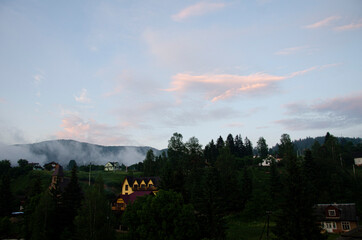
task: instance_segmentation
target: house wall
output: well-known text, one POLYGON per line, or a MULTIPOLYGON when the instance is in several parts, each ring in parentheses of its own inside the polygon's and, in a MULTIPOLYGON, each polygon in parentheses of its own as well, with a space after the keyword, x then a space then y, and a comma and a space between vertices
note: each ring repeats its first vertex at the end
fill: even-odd
POLYGON ((108 163, 105 165, 105 171, 113 171, 113 168, 112 164, 108 163))
POLYGON ((129 180, 125 179, 122 186, 122 195, 129 195, 133 193, 132 187, 128 181, 129 180), (128 186, 128 190, 126 190, 126 186, 128 186))
POLYGON ((359 166, 362 166, 362 158, 356 158, 354 159, 355 165, 359 166))
POLYGON ((154 186, 154 184, 152 180, 150 179, 147 185, 147 188, 151 187, 150 186, 150 185, 154 186))

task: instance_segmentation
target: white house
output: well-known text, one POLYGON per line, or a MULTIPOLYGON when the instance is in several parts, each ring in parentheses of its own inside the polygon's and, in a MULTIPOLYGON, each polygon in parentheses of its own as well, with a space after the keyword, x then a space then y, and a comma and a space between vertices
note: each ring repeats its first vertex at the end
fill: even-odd
POLYGON ((120 168, 120 166, 118 162, 109 162, 107 163, 106 164, 104 170, 107 171, 112 171, 119 170, 120 168))
POLYGON ((274 161, 277 161, 272 155, 268 155, 267 158, 263 159, 262 163, 259 164, 259 166, 270 166, 270 165, 274 159, 274 161))
POLYGON ((362 166, 362 158, 354 158, 354 162, 356 166, 362 166))

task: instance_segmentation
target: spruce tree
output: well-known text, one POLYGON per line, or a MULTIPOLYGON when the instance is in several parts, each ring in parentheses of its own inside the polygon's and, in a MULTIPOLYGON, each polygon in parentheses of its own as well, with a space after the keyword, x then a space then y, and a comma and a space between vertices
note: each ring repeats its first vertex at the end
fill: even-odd
POLYGON ((104 184, 102 178, 97 178, 95 185, 88 188, 85 194, 84 199, 80 208, 78 214, 75 219, 76 239, 85 240, 89 240, 114 239, 114 230, 112 224, 112 215, 110 205, 106 199, 104 191, 104 184))
POLYGON ((324 236, 320 234, 320 230, 316 223, 317 223, 316 218, 313 213, 313 204, 309 195, 311 193, 307 188, 306 182, 301 169, 301 164, 294 153, 287 150, 284 155, 286 163, 286 173, 285 186, 283 192, 282 199, 280 207, 280 211, 277 215, 275 233, 278 239, 283 240, 315 240, 324 239, 324 236))
POLYGON ((62 211, 61 212, 61 213, 63 217, 64 227, 66 232, 71 235, 74 231, 74 227, 73 222, 78 210, 79 210, 83 196, 83 194, 80 186, 78 180, 77 173, 77 169, 74 165, 72 171, 70 181, 66 187, 63 194, 62 203, 60 207, 62 211))

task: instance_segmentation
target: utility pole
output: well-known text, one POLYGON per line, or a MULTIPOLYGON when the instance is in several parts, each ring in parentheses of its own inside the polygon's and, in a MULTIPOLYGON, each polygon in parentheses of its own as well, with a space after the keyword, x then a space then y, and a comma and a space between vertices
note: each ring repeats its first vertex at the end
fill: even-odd
POLYGON ((89 170, 89 185, 90 187, 91 177, 91 163, 90 161, 89 170))

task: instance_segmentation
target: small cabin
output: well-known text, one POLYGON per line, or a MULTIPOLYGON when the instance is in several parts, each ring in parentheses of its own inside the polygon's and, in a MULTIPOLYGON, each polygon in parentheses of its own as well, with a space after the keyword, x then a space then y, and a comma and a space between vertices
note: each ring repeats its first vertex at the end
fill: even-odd
POLYGON ((330 233, 341 233, 348 232, 352 230, 357 228, 357 224, 358 220, 357 216, 356 205, 355 203, 348 203, 340 204, 335 203, 331 204, 317 204, 315 207, 315 213, 317 214, 318 218, 320 224, 322 229, 330 233))

